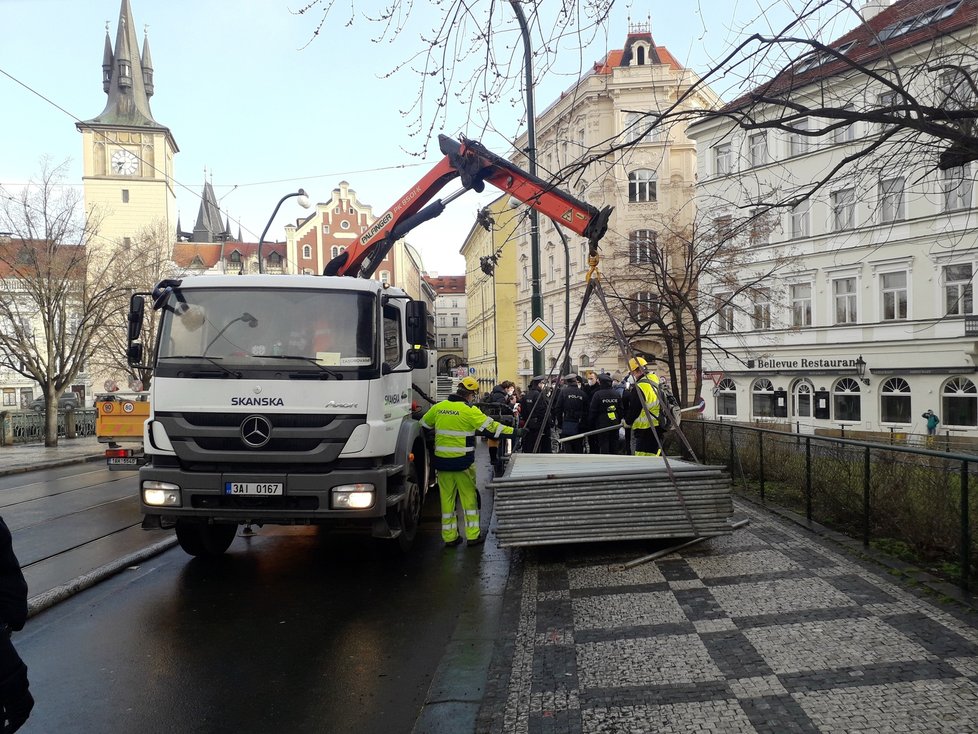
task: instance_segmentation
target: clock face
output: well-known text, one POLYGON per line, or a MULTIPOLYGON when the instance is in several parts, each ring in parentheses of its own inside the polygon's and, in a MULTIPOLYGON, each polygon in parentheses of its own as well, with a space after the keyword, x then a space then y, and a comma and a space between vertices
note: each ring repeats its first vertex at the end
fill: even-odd
POLYGON ((113 153, 112 158, 112 171, 117 174, 122 175, 131 175, 135 174, 138 168, 138 159, 133 153, 127 150, 121 149, 113 153))

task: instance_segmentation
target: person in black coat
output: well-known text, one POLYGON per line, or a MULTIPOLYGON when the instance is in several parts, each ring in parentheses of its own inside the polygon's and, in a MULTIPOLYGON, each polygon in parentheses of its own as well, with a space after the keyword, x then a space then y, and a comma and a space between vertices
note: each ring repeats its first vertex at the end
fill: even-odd
POLYGON ((0 517, 0 707, 3 713, 2 734, 11 734, 19 729, 26 721, 34 705, 34 700, 30 692, 26 666, 16 651, 10 638, 10 632, 22 630, 26 622, 28 610, 27 603, 27 585, 12 546, 12 536, 5 522, 0 517))
MULTIPOLYGON (((586 416, 587 403, 585 394, 580 387, 576 376, 569 375, 564 378, 565 384, 558 395, 555 408, 556 423, 559 427, 561 436, 566 437, 576 435, 582 432, 586 416)), ((583 439, 579 438, 563 444, 565 453, 583 453, 583 439)))
MULTIPOLYGON (((515 384, 511 381, 505 381, 495 386, 489 395, 486 402, 497 404, 504 406, 511 411, 512 409, 510 399, 515 390, 515 384)), ((487 440, 490 462, 494 468, 498 468, 500 439, 490 438, 487 440)))
MULTIPOLYGON (((613 377, 607 373, 603 373, 598 376, 598 388, 592 395, 589 406, 588 421, 589 430, 595 430, 620 425, 624 414, 619 390, 613 387, 613 377)), ((617 430, 609 430, 589 437, 589 444, 593 453, 604 454, 617 454, 619 449, 619 435, 617 430)))
POLYGON ((545 421, 545 415, 548 407, 544 393, 540 389, 541 384, 545 377, 541 375, 532 378, 528 389, 520 403, 520 416, 527 433, 521 440, 523 453, 532 453, 539 437, 539 446, 535 453, 552 453, 549 431, 549 426, 545 421))

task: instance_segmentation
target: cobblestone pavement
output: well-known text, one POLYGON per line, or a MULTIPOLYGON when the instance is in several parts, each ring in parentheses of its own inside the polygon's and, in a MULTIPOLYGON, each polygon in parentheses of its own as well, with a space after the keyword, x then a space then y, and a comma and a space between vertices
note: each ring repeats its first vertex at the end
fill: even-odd
POLYGON ((608 546, 525 549, 516 553, 504 607, 504 634, 494 656, 476 730, 509 734, 683 732, 749 733, 828 732, 978 732, 978 629, 967 613, 929 603, 883 577, 879 572, 838 553, 834 545, 746 503, 736 503, 736 518, 748 517, 751 524, 729 536, 712 539, 665 558, 621 572, 612 567, 642 555, 608 546))

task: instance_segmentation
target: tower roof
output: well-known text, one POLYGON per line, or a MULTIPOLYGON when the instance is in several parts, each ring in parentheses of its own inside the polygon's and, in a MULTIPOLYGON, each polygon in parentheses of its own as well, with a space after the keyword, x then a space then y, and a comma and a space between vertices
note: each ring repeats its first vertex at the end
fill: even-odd
POLYGON ((110 55, 107 33, 105 50, 103 56, 103 68, 105 72, 103 87, 108 97, 105 108, 98 116, 80 124, 85 126, 98 125, 151 128, 158 130, 168 130, 153 118, 148 97, 152 95, 152 70, 151 65, 144 70, 144 60, 151 64, 147 38, 143 59, 140 54, 129 0, 121 0, 121 5, 115 46, 110 55))

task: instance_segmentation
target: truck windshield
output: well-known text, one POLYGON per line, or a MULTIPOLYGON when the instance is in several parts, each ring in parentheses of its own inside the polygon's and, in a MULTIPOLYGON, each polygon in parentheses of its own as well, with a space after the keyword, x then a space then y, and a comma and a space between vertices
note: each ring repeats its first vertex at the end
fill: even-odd
POLYGON ((182 302, 171 296, 161 326, 158 360, 187 362, 196 359, 207 366, 217 362, 223 370, 268 368, 280 370, 285 363, 290 371, 330 372, 368 367, 375 364, 376 301, 373 294, 345 291, 282 289, 250 289, 246 290, 193 288, 180 291, 182 302))

